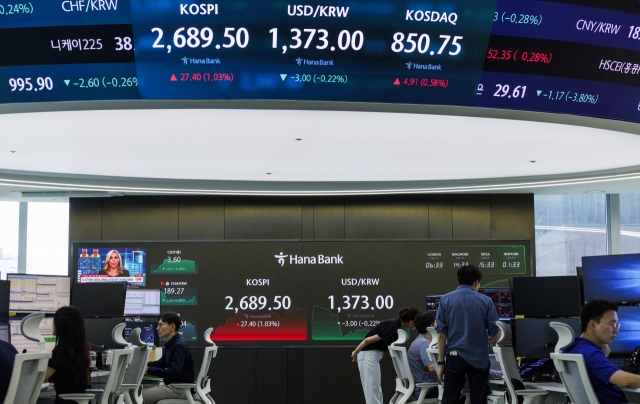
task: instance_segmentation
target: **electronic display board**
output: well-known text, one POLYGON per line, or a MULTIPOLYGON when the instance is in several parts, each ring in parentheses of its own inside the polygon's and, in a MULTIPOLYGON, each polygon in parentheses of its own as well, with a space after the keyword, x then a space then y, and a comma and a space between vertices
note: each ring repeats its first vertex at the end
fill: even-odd
POLYGON ((402 306, 422 307, 424 295, 442 295, 457 288, 456 270, 472 262, 483 270, 483 286, 496 288, 508 286, 508 278, 531 275, 530 240, 425 241, 254 241, 187 242, 171 241, 147 242, 74 242, 72 262, 78 263, 80 251, 106 248, 119 250, 134 249, 146 251, 146 289, 160 289, 160 312, 172 311, 179 312, 184 323, 183 332, 185 340, 195 345, 202 345, 198 332, 213 326, 212 340, 226 344, 261 345, 331 345, 350 344, 363 338, 369 330, 382 320, 396 317, 402 306))
POLYGON ((450 105, 562 113, 640 122, 640 39, 639 6, 627 0, 600 1, 592 0, 451 0, 430 2, 385 0, 320 0, 304 3, 221 0, 186 1, 182 0, 34 0, 0 4, 0 103, 100 100, 307 100, 450 105))

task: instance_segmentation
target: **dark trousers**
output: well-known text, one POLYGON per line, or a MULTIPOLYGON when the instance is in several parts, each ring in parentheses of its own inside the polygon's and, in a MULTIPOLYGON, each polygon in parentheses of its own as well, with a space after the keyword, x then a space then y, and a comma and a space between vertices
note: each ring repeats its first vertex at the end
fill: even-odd
POLYGON ((465 376, 467 376, 469 383, 471 404, 486 404, 487 385, 489 377, 489 366, 484 369, 475 368, 470 365, 461 357, 457 355, 447 355, 445 363, 443 404, 453 404, 457 403, 461 392, 465 383, 465 376))

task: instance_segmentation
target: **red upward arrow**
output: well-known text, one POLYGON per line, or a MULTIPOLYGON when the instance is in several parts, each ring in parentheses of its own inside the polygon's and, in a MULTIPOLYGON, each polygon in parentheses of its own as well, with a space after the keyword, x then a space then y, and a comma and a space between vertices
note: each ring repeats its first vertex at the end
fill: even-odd
POLYGON ((170 81, 177 81, 177 79, 174 73, 173 75, 172 73, 172 77, 171 75, 170 81))
POLYGON ((399 77, 398 79, 397 77, 393 84, 394 85, 400 85, 399 77))

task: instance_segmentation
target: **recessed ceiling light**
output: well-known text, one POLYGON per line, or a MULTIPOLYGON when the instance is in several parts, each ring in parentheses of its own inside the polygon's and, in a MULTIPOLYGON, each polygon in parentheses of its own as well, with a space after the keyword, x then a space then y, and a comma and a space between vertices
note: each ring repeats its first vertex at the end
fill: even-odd
POLYGON ((585 193, 590 194, 604 194, 605 192, 606 191, 598 190, 587 190, 589 191, 585 191, 585 193))
POLYGON ((16 151, 14 149, 13 151, 9 151, 12 153, 16 153, 16 151))
POLYGON ((296 138, 297 141, 301 141, 303 139, 301 138, 296 138))
POLYGON ((536 163, 536 160, 531 160, 530 163, 536 163))
POLYGON ((271 175, 273 173, 266 173, 267 175, 271 175))

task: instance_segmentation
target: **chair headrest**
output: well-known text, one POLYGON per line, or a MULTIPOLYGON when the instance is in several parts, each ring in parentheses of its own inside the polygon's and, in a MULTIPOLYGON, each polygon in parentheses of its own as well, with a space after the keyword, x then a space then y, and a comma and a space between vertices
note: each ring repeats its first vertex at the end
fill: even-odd
POLYGON ((216 345, 214 341, 211 338, 211 334, 212 334, 214 330, 215 329, 211 327, 204 331, 204 341, 208 343, 215 346, 216 345))
POLYGON ((124 322, 120 323, 113 328, 112 333, 112 339, 115 343, 126 347, 130 345, 124 338, 123 335, 123 331, 126 325, 124 322))
POLYGON ((135 346, 140 347, 145 347, 148 345, 140 339, 141 330, 138 326, 130 332, 129 337, 130 343, 135 346))
POLYGON ((397 331, 398 335, 398 339, 393 343, 391 345, 393 346, 405 343, 407 341, 408 337, 406 332, 402 329, 398 329, 397 331))
POLYGON ((22 321, 20 325, 20 332, 28 339, 39 343, 39 352, 45 351, 45 341, 39 331, 39 327, 40 323, 44 317, 44 314, 40 313, 32 313, 25 317, 22 321))
POLYGON ((429 347, 430 348, 438 342, 437 332, 435 328, 433 327, 428 327, 427 329, 430 333, 432 337, 429 347))
POLYGON ((555 321, 548 324, 558 333, 558 341, 555 348, 555 353, 561 353, 562 349, 574 341, 575 335, 573 329, 568 325, 564 323, 555 321))
POLYGON ((500 321, 499 321, 495 323, 499 328, 501 332, 501 336, 500 338, 496 343, 497 346, 504 346, 507 341, 511 340, 512 336, 511 329, 511 327, 505 323, 500 321))

